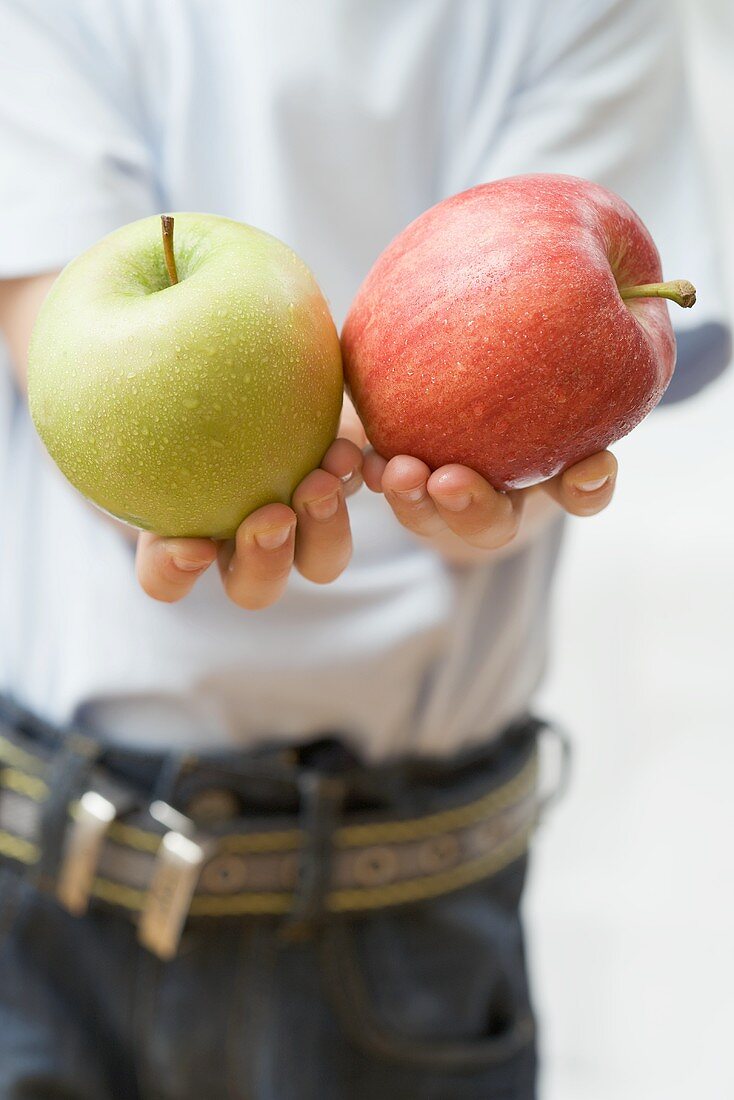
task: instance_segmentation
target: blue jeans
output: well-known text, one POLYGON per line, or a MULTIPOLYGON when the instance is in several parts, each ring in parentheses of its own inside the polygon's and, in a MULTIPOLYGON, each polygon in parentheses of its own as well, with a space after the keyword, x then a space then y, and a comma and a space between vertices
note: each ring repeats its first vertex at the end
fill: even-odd
MULTIPOLYGON (((279 918, 199 918, 188 922, 177 958, 163 963, 138 944, 134 924, 117 913, 97 906, 82 918, 72 916, 8 865, 0 866, 0 1100, 276 1100, 533 1100, 535 1048, 518 909, 526 870, 525 856, 487 880, 433 900, 358 917, 331 918, 301 939, 290 933, 279 918)), ((148 757, 133 770, 157 771, 148 757)), ((410 784, 402 784, 400 798, 410 797, 410 784)))

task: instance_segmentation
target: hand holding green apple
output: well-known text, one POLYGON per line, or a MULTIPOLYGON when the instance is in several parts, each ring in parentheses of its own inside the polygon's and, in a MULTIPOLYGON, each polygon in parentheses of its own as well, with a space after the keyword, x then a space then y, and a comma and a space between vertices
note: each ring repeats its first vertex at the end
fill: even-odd
POLYGON ((339 340, 327 305, 307 265, 281 241, 252 227, 214 215, 180 214, 162 221, 153 216, 118 229, 68 265, 56 281, 39 314, 30 344, 28 381, 30 409, 41 439, 67 479, 101 508, 135 526, 167 536, 230 538, 248 515, 267 503, 289 502, 297 486, 321 462, 337 431, 343 388, 339 340))
POLYGON ((29 402, 36 426, 52 457, 73 484, 106 512, 144 529, 138 538, 137 575, 146 593, 166 603, 180 599, 217 559, 226 593, 239 607, 266 607, 280 596, 292 566, 317 584, 334 580, 350 560, 351 538, 345 498, 361 484, 363 433, 335 440, 343 390, 339 341, 326 303, 306 265, 280 241, 251 227, 210 215, 185 214, 146 219, 118 230, 70 264, 57 280, 36 321, 29 357, 29 402))
POLYGON ((226 594, 236 605, 249 610, 265 609, 282 595, 293 566, 306 578, 321 585, 337 579, 351 557, 352 540, 345 499, 360 487, 364 437, 346 401, 338 438, 328 450, 319 469, 313 471, 295 488, 290 507, 280 503, 267 504, 248 516, 239 527, 234 538, 223 542, 200 538, 163 538, 144 531, 138 536, 137 574, 142 587, 152 597, 167 602, 178 601, 191 589, 197 579, 216 559, 226 594))

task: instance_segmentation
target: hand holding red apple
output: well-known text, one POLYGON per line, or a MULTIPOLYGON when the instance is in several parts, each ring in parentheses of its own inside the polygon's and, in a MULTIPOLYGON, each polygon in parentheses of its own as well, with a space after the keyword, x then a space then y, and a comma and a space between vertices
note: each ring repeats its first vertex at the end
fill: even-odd
POLYGON ((539 485, 525 489, 500 492, 478 473, 466 466, 450 464, 433 471, 420 459, 402 454, 389 460, 370 450, 365 459, 363 472, 366 485, 373 491, 383 493, 400 523, 415 534, 430 540, 448 557, 457 562, 469 562, 485 557, 487 551, 496 551, 532 537, 540 523, 552 515, 554 502, 570 515, 589 516, 602 511, 612 500, 617 474, 617 461, 608 450, 594 454, 539 485))
POLYGON ((633 429, 661 399, 675 364, 675 340, 664 297, 686 307, 695 303, 695 289, 686 281, 663 282, 659 253, 646 227, 621 197, 590 181, 559 175, 532 175, 493 181, 444 200, 418 217, 383 250, 356 294, 341 334, 344 369, 350 393, 374 447, 387 458, 413 454, 433 470, 457 462, 477 471, 498 490, 518 489, 536 484, 601 451, 633 429))

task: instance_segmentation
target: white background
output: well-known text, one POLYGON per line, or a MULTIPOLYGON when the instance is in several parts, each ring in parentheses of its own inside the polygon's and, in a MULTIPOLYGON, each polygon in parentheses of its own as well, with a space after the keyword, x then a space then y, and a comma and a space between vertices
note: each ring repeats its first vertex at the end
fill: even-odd
MULTIPOLYGON (((692 402, 658 412, 616 450, 621 466, 617 499, 605 516, 572 524, 556 599, 554 658, 541 703, 545 712, 563 718, 575 737, 573 788, 539 835, 527 911, 544 1054, 542 1100, 731 1100, 734 1096, 734 699, 734 367, 726 377, 692 402)), ((726 252, 734 254, 734 112, 734 4, 729 0, 696 0, 685 15, 691 72, 726 252)), ((727 283, 734 317, 733 273, 730 266, 727 283)))

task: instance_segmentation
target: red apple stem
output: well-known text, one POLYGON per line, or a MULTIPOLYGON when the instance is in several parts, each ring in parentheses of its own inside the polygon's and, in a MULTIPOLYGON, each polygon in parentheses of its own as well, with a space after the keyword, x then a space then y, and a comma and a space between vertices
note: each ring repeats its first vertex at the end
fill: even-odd
POLYGON ((169 215, 161 215, 162 232, 165 263, 169 278, 170 286, 179 283, 174 253, 173 244, 174 218, 169 215))
POLYGON ((668 299, 685 308, 691 308, 696 303, 696 289, 688 280, 673 280, 673 281, 624 287, 620 288, 621 299, 648 298, 655 297, 668 299))

